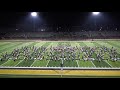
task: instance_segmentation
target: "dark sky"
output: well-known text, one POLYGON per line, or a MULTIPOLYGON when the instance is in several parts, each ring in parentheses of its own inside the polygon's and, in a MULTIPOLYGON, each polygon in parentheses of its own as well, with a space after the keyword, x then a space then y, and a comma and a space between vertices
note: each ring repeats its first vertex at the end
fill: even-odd
MULTIPOLYGON (((85 19, 91 15, 92 17, 91 12, 39 12, 39 17, 45 20, 46 22, 46 19, 49 24, 49 22, 52 23, 59 23, 64 24, 68 23, 72 24, 75 23, 80 22, 82 23, 85 19)), ((29 12, 3 12, 5 13, 0 13, 0 24, 2 23, 6 24, 10 24, 19 23, 19 21, 20 21, 24 20, 23 21, 27 18, 29 17, 29 12)), ((105 18, 107 18, 110 17, 108 18, 112 20, 112 19, 116 20, 120 19, 120 13, 115 12, 111 13, 113 12, 102 12, 102 16, 98 18, 100 18, 105 16, 109 16, 105 18)))
MULTIPOLYGON (((88 13, 73 12, 39 12, 39 17, 46 21, 47 21, 48 24, 52 24, 50 23, 57 24, 55 23, 63 24, 72 23, 70 24, 74 23, 72 21, 76 22, 77 21, 80 19, 83 20, 81 19, 85 19, 84 18, 87 14, 88 13)), ((8 24, 21 23, 18 21, 23 21, 29 17, 29 12, 9 12, 11 13, 8 12, 6 13, 0 13, 0 23, 8 24)))
MULTIPOLYGON (((116 24, 120 24, 120 13, 118 12, 101 12, 101 14, 99 16, 93 17, 94 16, 90 13, 92 12, 39 12, 39 16, 40 17, 36 18, 36 22, 38 26, 41 25, 46 25, 44 24, 51 25, 78 25, 78 26, 84 24, 93 24, 94 22, 95 17, 97 19, 97 23, 102 24, 110 24, 108 23, 116 24)), ((6 27, 8 28, 13 27, 13 28, 17 26, 15 25, 24 25, 24 26, 26 25, 31 26, 32 24, 32 20, 33 20, 30 16, 30 12, 1 12, 0 15, 0 28, 6 27)))

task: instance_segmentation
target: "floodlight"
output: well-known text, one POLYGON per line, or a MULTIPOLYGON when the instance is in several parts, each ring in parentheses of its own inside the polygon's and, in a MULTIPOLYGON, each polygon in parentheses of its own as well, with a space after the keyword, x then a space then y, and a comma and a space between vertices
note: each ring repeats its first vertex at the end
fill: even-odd
POLYGON ((97 15, 101 13, 99 12, 93 12, 93 15, 97 15))
POLYGON ((32 11, 31 16, 36 17, 37 16, 37 12, 33 12, 32 11))

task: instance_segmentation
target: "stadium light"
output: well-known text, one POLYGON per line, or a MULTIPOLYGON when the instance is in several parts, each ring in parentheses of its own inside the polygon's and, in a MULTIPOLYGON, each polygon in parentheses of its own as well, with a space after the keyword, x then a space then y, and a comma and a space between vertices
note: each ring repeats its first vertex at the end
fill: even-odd
POLYGON ((92 12, 93 15, 99 15, 101 13, 99 12, 92 12))
POLYGON ((37 17, 37 12, 31 12, 31 16, 33 17, 37 17))

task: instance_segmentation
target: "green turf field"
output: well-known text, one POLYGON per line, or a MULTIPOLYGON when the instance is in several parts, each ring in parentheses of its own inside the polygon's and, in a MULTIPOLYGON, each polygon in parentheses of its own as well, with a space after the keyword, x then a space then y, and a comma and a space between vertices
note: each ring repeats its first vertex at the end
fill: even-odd
MULTIPOLYGON (((11 40, 3 41, 4 40, 0 41, 0 57, 1 59, 1 55, 7 52, 8 53, 12 52, 13 50, 17 48, 19 49, 25 46, 32 47, 32 46, 39 47, 43 46, 47 47, 47 49, 44 53, 44 56, 47 57, 47 53, 50 51, 50 47, 53 46, 57 46, 61 45, 68 46, 74 46, 72 47, 76 46, 81 47, 85 46, 92 47, 99 46, 97 47, 105 46, 109 48, 114 47, 116 50, 117 48, 118 55, 120 55, 120 42, 119 40, 115 41, 117 40, 107 40, 101 41, 103 40, 96 41, 98 40, 94 41, 61 41, 63 42, 55 41, 32 41, 34 40, 30 41, 19 41, 21 40, 15 41, 15 40, 13 41, 11 40)), ((0 61, 0 66, 7 66, 18 67, 16 66, 21 67, 60 67, 60 65, 61 61, 59 60, 60 61, 55 61, 49 60, 49 57, 48 60, 44 59, 45 60, 32 60, 26 61, 22 59, 19 59, 15 61, 12 60, 8 60, 0 61)), ((114 62, 110 60, 106 60, 99 62, 97 60, 91 61, 85 61, 81 59, 80 61, 79 59, 77 60, 73 60, 75 61, 70 60, 68 61, 64 61, 64 67, 108 67, 112 68, 113 67, 120 67, 120 62, 119 60, 114 62)), ((107 59, 107 52, 105 56, 107 59)), ((81 54, 82 55, 81 53, 80 58, 81 58, 81 54)), ((95 55, 92 56, 95 57, 95 55)), ((78 52, 77 53, 78 55, 78 52)))

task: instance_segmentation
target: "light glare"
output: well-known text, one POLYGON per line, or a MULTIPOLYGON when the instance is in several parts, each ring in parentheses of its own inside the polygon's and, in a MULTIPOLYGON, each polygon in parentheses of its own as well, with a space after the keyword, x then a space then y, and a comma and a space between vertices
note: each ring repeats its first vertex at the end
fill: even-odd
POLYGON ((101 12, 93 12, 93 15, 97 15, 101 12))
POLYGON ((37 16, 37 12, 33 12, 32 11, 31 16, 36 17, 37 16))

